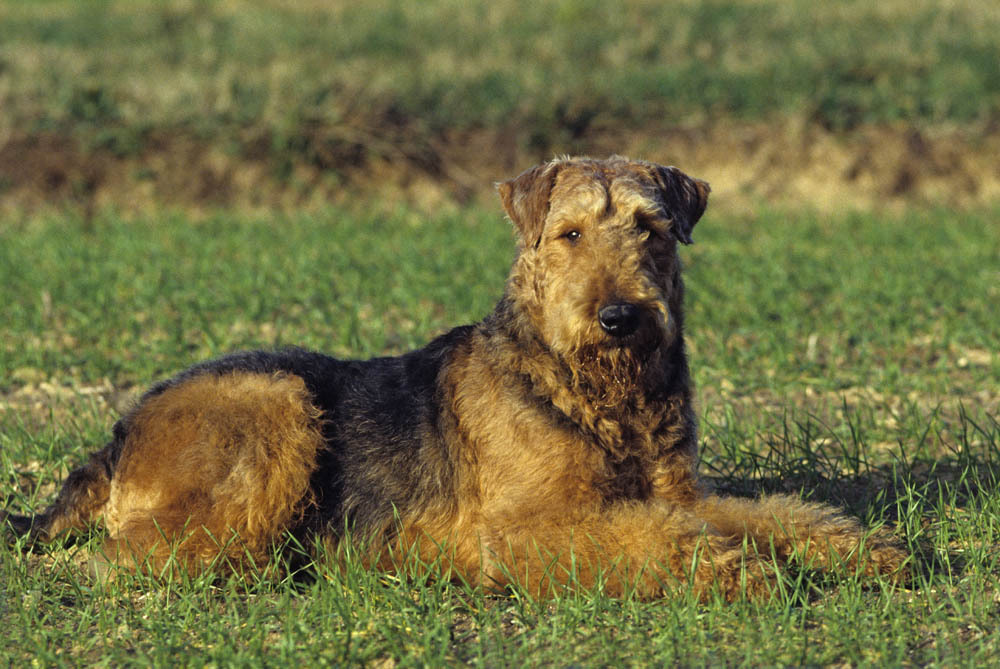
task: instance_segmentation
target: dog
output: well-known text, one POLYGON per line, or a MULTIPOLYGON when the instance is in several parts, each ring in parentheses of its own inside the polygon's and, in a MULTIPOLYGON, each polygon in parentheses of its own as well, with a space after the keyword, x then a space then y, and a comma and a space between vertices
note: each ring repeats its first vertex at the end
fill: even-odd
POLYGON ((299 349, 239 353, 202 363, 154 386, 114 425, 110 441, 68 476, 53 504, 37 516, 6 515, 13 531, 39 542, 102 519, 109 535, 102 551, 115 564, 139 563, 199 570, 216 563, 261 565, 273 559, 275 545, 290 535, 309 545, 364 541, 366 561, 383 569, 397 568, 399 555, 415 554, 448 577, 489 588, 515 585, 539 596, 600 583, 609 594, 656 598, 691 588, 699 597, 762 598, 772 592, 778 570, 792 560, 814 569, 852 568, 896 578, 908 556, 887 532, 866 533, 858 523, 830 507, 780 495, 755 500, 714 496, 697 475, 697 429, 683 331, 683 285, 677 245, 691 243, 693 229, 707 207, 709 185, 674 168, 614 156, 606 160, 563 158, 537 166, 497 186, 504 208, 516 231, 519 249, 500 301, 481 322, 452 329, 415 352, 365 361, 341 360, 299 349))

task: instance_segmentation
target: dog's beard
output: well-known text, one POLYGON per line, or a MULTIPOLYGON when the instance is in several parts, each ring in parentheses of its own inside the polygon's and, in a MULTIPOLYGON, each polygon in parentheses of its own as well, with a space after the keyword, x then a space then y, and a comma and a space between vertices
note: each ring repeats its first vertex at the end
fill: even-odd
POLYGON ((657 403, 657 389, 663 385, 666 372, 663 362, 664 347, 642 348, 618 346, 593 345, 581 348, 574 352, 575 359, 570 365, 570 389, 588 409, 577 415, 577 420, 594 434, 614 462, 624 462, 626 458, 640 454, 652 457, 658 447, 657 441, 651 437, 662 423, 671 406, 657 403))
POLYGON ((666 342, 662 328, 650 325, 625 338, 618 339, 608 338, 574 347, 567 360, 574 390, 588 399, 595 409, 612 413, 618 410, 627 410, 635 408, 635 402, 641 402, 647 391, 660 380, 662 373, 661 352, 666 342))
POLYGON ((615 348, 611 349, 596 345, 581 348, 573 353, 573 361, 569 364, 574 390, 580 395, 587 398, 596 408, 607 410, 622 406, 635 394, 645 368, 644 361, 635 355, 628 348, 615 348))

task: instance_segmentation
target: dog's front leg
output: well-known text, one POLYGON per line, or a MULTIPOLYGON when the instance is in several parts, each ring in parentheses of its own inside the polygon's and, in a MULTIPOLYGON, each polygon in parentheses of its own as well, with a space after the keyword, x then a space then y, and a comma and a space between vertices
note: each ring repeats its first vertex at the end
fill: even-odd
POLYGON ((766 598, 772 590, 775 569, 752 550, 745 552, 742 540, 724 535, 681 507, 657 503, 624 503, 582 515, 570 522, 566 517, 530 518, 495 517, 490 519, 490 528, 481 534, 483 548, 482 575, 485 585, 521 587, 534 596, 549 596, 566 587, 601 588, 611 596, 620 596, 631 591, 644 600, 690 590, 702 599, 718 594, 730 601, 745 598, 766 598))
POLYGON ((730 498, 711 495, 696 503, 695 513, 725 533, 731 535, 744 535, 764 555, 773 555, 781 561, 793 559, 808 568, 827 570, 842 568, 861 571, 868 575, 883 574, 894 580, 906 580, 906 564, 908 555, 888 532, 881 530, 866 532, 856 520, 827 505, 807 502, 790 495, 772 495, 756 499, 730 498))

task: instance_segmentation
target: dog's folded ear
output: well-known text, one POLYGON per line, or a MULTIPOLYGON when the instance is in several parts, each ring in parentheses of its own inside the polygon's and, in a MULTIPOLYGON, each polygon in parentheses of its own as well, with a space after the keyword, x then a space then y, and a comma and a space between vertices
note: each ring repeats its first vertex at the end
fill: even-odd
POLYGON ((558 164, 553 162, 533 167, 511 180, 498 184, 497 188, 507 215, 517 228, 524 248, 537 246, 540 241, 544 223, 549 211, 551 191, 554 185, 558 171, 558 164))
POLYGON ((710 188, 709 183, 688 176, 675 167, 657 166, 654 177, 657 182, 666 212, 673 221, 672 231, 679 241, 685 244, 692 244, 691 231, 706 209, 710 188))

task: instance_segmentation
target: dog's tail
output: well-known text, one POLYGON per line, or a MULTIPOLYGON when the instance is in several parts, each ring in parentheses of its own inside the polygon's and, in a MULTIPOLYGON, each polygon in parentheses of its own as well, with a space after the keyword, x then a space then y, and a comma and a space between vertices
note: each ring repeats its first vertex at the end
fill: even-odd
POLYGON ((84 528, 100 517, 109 498, 111 480, 121 449, 121 439, 116 438, 99 451, 93 453, 85 464, 72 471, 65 481, 54 503, 41 513, 30 515, 19 515, 0 510, 0 531, 6 525, 15 537, 26 537, 31 541, 49 541, 67 530, 84 528))

